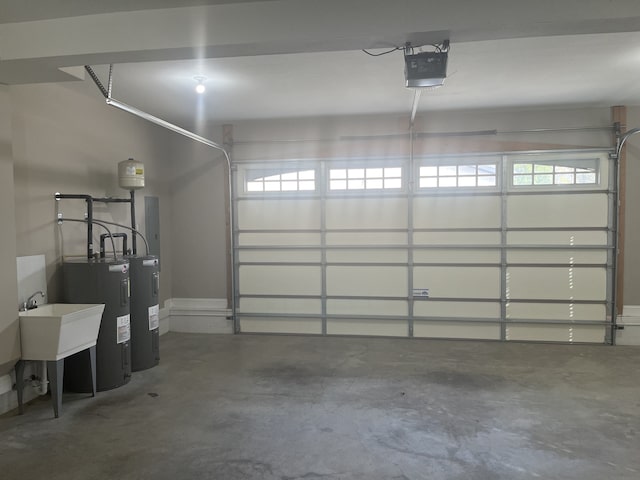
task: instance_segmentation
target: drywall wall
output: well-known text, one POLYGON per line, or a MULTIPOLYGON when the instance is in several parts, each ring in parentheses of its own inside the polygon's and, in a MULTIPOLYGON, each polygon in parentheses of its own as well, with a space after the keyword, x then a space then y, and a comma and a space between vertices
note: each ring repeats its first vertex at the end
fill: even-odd
MULTIPOLYGON (((227 180, 226 161, 219 151, 175 134, 171 134, 172 178, 171 187, 172 203, 171 222, 173 287, 172 291, 174 298, 227 298, 226 274, 227 235, 225 225, 227 217, 225 191, 227 180)), ((207 138, 220 142, 214 135, 207 138)))
POLYGON ((0 226, 0 264, 2 268, 0 272, 0 377, 4 376, 12 369, 15 362, 20 356, 16 263, 16 244, 14 210, 13 163, 11 140, 11 101, 8 87, 0 85, 0 226))
MULTIPOLYGON (((14 162, 16 231, 18 256, 44 253, 46 257, 49 300, 53 302, 62 300, 59 264, 63 256, 86 255, 86 228, 84 224, 66 223, 60 228, 55 220, 57 202, 65 217, 82 218, 87 208, 82 200, 54 200, 54 193, 85 193, 98 197, 112 196, 127 197, 129 192, 118 188, 117 163, 131 157, 145 163, 146 187, 137 192, 137 224, 144 233, 144 195, 158 196, 160 200, 160 224, 162 252, 161 301, 171 297, 171 253, 169 237, 170 202, 167 182, 167 132, 161 128, 106 105, 93 83, 89 80, 70 84, 54 84, 14 86, 10 87, 12 105, 12 142, 14 162)), ((95 204, 94 217, 129 225, 129 204, 95 204)), ((96 227, 94 231, 94 243, 96 252, 102 228, 96 227)), ((144 252, 144 244, 138 240, 138 253, 144 252)), ((126 231, 114 227, 113 231, 126 231)))
MULTIPOLYGON (((626 144, 627 165, 626 186, 625 245, 624 257, 625 261, 624 274, 624 305, 640 305, 640 190, 638 186, 640 182, 640 134, 635 134, 626 144)), ((627 123, 628 129, 640 127, 640 107, 632 107, 627 110, 627 123)))
MULTIPOLYGON (((452 154, 463 152, 523 150, 599 146, 609 146, 611 141, 610 131, 584 131, 531 134, 492 134, 493 130, 503 132, 527 129, 593 126, 607 126, 611 124, 609 108, 592 108, 588 109, 565 109, 520 111, 516 110, 497 111, 479 110, 472 111, 428 112, 417 117, 414 128, 414 132, 447 133, 462 134, 426 137, 415 136, 414 151, 415 156, 441 153, 452 154)), ((233 157, 235 161, 247 160, 311 158, 367 158, 409 154, 409 113, 405 115, 304 119, 291 121, 283 120, 256 122, 245 122, 234 125, 234 140, 233 157)), ((428 96, 422 100, 428 102, 428 96)))

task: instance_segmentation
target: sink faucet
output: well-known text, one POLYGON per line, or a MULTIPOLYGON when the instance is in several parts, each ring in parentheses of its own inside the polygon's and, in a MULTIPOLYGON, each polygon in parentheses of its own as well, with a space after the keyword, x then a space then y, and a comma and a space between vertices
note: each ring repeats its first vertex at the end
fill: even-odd
POLYGON ((21 309, 22 311, 29 310, 33 309, 37 307, 37 304, 35 298, 37 295, 41 295, 43 300, 45 299, 45 294, 41 291, 36 291, 38 292, 33 293, 24 303, 21 309))

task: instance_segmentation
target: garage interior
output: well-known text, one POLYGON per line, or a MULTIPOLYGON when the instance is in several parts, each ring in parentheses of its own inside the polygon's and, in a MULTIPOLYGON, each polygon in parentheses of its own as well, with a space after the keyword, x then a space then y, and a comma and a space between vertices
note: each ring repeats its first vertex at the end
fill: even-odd
MULTIPOLYGON (((3 478, 93 478, 350 479, 639 478, 640 218, 634 208, 639 203, 640 115, 640 7, 635 1, 507 2, 385 2, 288 0, 230 1, 37 2, 0 11, 0 247, 4 268, 0 276, 0 469, 3 478), (64 303, 63 262, 85 255, 87 226, 65 220, 84 217, 85 203, 55 197, 56 192, 120 198, 117 163, 130 158, 143 162, 146 176, 131 223, 149 240, 149 251, 160 258, 159 303, 160 363, 132 374, 126 384, 90 395, 65 391, 59 418, 55 418, 37 362, 27 362, 24 414, 18 414, 15 364, 22 357, 19 306, 30 293, 15 261, 41 255, 45 303, 64 303), (408 56, 447 55, 446 77, 442 86, 405 87, 408 56)), ((95 218, 126 225, 130 211, 115 202, 94 207, 95 218)))

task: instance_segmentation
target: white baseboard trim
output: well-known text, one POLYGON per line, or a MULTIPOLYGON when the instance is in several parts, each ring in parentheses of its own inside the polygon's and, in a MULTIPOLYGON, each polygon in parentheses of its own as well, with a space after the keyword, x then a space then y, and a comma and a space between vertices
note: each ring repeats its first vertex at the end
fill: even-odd
POLYGON ((166 301, 164 308, 168 313, 168 331, 186 333, 229 334, 233 334, 233 324, 230 318, 231 314, 231 310, 227 308, 227 303, 226 299, 180 298, 173 298, 166 301))
POLYGON ((640 306, 630 305, 629 306, 625 305, 623 308, 623 315, 617 317, 617 323, 620 329, 616 330, 616 345, 636 346, 640 346, 640 306))
POLYGON ((624 305, 623 308, 623 312, 622 317, 640 317, 640 305, 624 305))
POLYGON ((159 335, 164 335, 170 331, 170 309, 166 307, 159 309, 159 335))

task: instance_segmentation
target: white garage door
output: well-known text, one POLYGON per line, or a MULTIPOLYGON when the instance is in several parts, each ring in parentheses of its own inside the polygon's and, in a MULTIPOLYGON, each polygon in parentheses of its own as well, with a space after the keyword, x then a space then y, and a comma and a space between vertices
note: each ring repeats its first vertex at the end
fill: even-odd
POLYGON ((241 332, 401 336, 536 341, 607 343, 610 337, 613 266, 613 169, 607 152, 580 151, 509 155, 491 155, 357 161, 318 161, 238 164, 235 175, 235 257, 237 321, 241 332))

